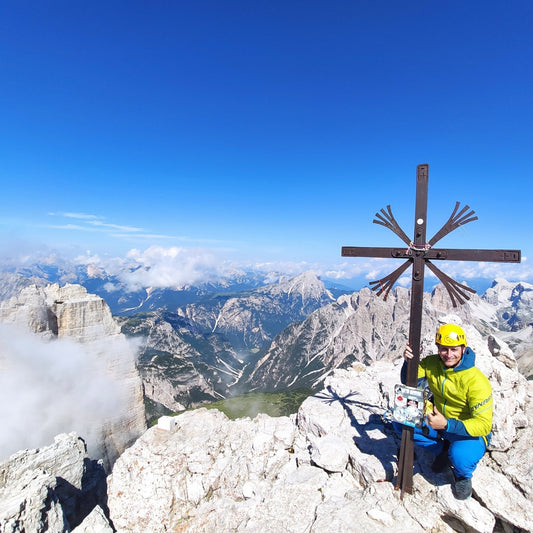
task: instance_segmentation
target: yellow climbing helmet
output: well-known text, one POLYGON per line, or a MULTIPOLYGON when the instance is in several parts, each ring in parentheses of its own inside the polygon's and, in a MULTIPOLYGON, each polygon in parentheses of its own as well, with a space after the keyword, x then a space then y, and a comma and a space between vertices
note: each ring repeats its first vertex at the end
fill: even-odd
POLYGON ((460 327, 456 325, 452 324, 444 324, 439 327, 437 331, 436 336, 435 343, 446 346, 452 346, 467 345, 466 336, 464 330, 460 327))

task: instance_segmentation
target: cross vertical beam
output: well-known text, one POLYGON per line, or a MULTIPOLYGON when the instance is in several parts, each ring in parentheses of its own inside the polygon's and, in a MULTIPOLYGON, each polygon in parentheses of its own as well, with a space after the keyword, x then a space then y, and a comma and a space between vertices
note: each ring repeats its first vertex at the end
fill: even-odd
MULTIPOLYGON (((417 383, 418 364, 420 359, 421 329, 421 321, 423 305, 423 300, 425 265, 423 252, 426 242, 428 179, 428 172, 429 168, 427 164, 417 165, 414 231, 413 259, 410 310, 409 343, 413 350, 413 358, 408 362, 406 384, 412 387, 416 387, 417 383)), ((414 455, 413 427, 402 425, 402 435, 396 488, 400 488, 412 494, 412 486, 414 455)))
MULTIPOLYGON (((443 284, 448 292, 454 307, 465 302, 475 291, 468 286, 460 284, 448 276, 433 264, 430 260, 454 260, 506 262, 519 263, 521 259, 521 250, 457 250, 437 249, 432 247, 442 238, 460 226, 477 219, 472 210, 467 206, 459 210, 460 203, 457 202, 450 218, 430 240, 426 241, 427 208, 429 164, 417 165, 416 201, 415 208, 414 241, 410 240, 394 218, 390 205, 378 212, 373 222, 390 228, 409 248, 342 247, 341 256, 358 257, 401 258, 406 260, 400 267, 380 280, 371 282, 372 289, 379 295, 383 294, 386 299, 391 288, 403 272, 411 265, 412 271, 409 335, 409 343, 413 352, 413 358, 408 362, 406 384, 413 387, 417 386, 417 376, 420 357, 421 333, 425 266, 427 265, 443 284)), ((401 488, 403 497, 404 492, 412 493, 413 485, 414 431, 412 427, 404 425, 398 463, 398 472, 396 488, 401 488)))
POLYGON ((421 319, 422 315, 425 265, 424 255, 426 240, 427 209, 428 187, 428 164, 422 164, 417 167, 416 197, 415 212, 413 257, 410 314, 409 342, 413 350, 413 358, 409 363, 407 370, 407 385, 414 387, 417 383, 417 372, 420 354, 421 332, 421 319))

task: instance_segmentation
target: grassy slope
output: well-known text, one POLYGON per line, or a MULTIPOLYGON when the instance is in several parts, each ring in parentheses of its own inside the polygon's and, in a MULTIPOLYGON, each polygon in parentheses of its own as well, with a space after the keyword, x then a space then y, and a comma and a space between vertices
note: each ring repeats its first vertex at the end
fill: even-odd
MULTIPOLYGON (((313 394, 313 391, 309 389, 296 389, 288 391, 275 393, 257 393, 253 392, 245 394, 241 396, 202 405, 201 407, 209 409, 217 409, 233 420, 239 418, 248 417, 253 418, 261 412, 273 417, 286 416, 297 412, 299 407, 306 398, 313 394)), ((156 424, 158 416, 175 414, 163 407, 147 400, 150 405, 146 405, 151 411, 151 415, 149 418, 149 425, 156 424)))

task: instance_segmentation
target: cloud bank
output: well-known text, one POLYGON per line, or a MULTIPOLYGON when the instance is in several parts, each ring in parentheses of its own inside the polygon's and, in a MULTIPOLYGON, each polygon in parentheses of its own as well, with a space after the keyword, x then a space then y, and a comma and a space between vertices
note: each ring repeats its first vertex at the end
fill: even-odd
MULTIPOLYGON (((9 256, 0 254, 3 267, 8 267, 8 271, 15 271, 17 267, 26 266, 37 263, 51 265, 73 264, 84 267, 90 277, 109 275, 114 277, 122 284, 120 288, 135 291, 149 287, 156 288, 173 288, 216 281, 239 272, 259 272, 272 275, 274 280, 282 276, 295 276, 311 269, 320 276, 359 288, 390 273, 400 265, 401 261, 391 259, 351 258, 336 262, 324 263, 304 261, 286 261, 258 262, 238 260, 233 257, 234 250, 204 246, 193 247, 152 245, 146 248, 133 248, 123 255, 104 256, 87 251, 80 256, 78 251, 74 259, 65 259, 66 254, 50 249, 20 249, 18 254, 14 248, 9 249, 9 256)), ((441 270, 459 282, 480 279, 492 280, 502 278, 512 281, 533 282, 533 267, 524 255, 520 264, 456 261, 433 261, 441 270)), ((62 282, 75 281, 77 274, 66 267, 62 282)), ((410 275, 408 269, 399 281, 402 286, 410 286, 410 275)), ((429 282, 438 282, 437 278, 427 268, 426 277, 429 282)), ((119 287, 109 284, 110 291, 119 287)))
MULTIPOLYGON (((471 262, 463 261, 454 262, 448 261, 433 261, 436 266, 448 275, 460 281, 465 280, 483 278, 492 280, 502 278, 512 281, 533 281, 533 270, 526 257, 522 257, 522 263, 508 263, 471 262)), ((332 268, 323 272, 326 277, 339 280, 356 278, 362 276, 369 281, 377 280, 389 274, 401 265, 401 261, 388 259, 371 259, 353 258, 348 262, 344 262, 336 268, 332 268)), ((405 275, 401 278, 403 286, 410 285, 410 273, 408 269, 405 275)), ((427 279, 438 281, 436 277, 430 270, 426 268, 425 275, 427 279)))
POLYGON ((48 341, 34 334, 7 324, 0 324, 0 418, 2 425, 0 436, 0 462, 18 450, 39 447, 51 444, 56 434, 75 431, 86 440, 91 456, 100 457, 98 447, 103 422, 121 416, 125 411, 127 403, 127 393, 121 384, 109 375, 104 358, 96 354, 94 346, 77 344, 67 339, 48 341))
POLYGON ((143 251, 136 249, 130 250, 124 259, 108 259, 97 256, 83 256, 76 259, 79 264, 88 264, 88 271, 96 275, 103 271, 118 278, 129 290, 133 291, 148 287, 159 288, 173 288, 185 285, 214 281, 226 276, 236 270, 229 262, 220 257, 219 253, 203 248, 170 247, 152 246, 143 251))

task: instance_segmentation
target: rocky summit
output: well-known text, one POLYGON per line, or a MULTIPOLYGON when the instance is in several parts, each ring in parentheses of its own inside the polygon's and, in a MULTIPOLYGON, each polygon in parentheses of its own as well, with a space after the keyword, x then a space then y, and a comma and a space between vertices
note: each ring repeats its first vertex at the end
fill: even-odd
MULTIPOLYGON (((89 459, 84 441, 75 434, 71 433, 58 435, 52 444, 43 448, 18 452, 0 466, 0 529, 3 533, 34 532, 69 532, 85 519, 85 526, 91 522, 95 527, 100 514, 103 519, 100 523, 104 529, 98 526, 91 529, 92 533, 113 531, 104 514, 102 506, 106 499, 106 483, 105 474, 102 463, 89 459)), ((87 531, 81 527, 78 532, 87 531)))
POLYGON ((120 456, 107 479, 107 493, 103 495, 94 462, 87 457, 82 441, 73 434, 58 436, 51 447, 17 453, 0 466, 0 530, 7 532, 168 532, 252 532, 353 533, 361 531, 384 532, 533 532, 533 519, 530 511, 533 500, 533 410, 533 385, 519 373, 512 352, 502 339, 492 337, 489 342, 472 327, 465 325, 470 345, 477 354, 477 364, 491 380, 495 400, 494 439, 473 477, 473 497, 465 501, 455 500, 450 489, 451 472, 436 474, 431 471, 432 456, 416 450, 412 495, 395 489, 399 436, 383 418, 399 376, 401 360, 374 362, 367 366, 355 362, 351 368, 337 370, 325 379, 324 389, 305 400, 296 415, 274 418, 264 415, 231 421, 219 411, 202 408, 173 417, 163 417, 120 456))
MULTIPOLYGON (((473 479, 473 497, 466 501, 455 500, 450 489, 450 471, 435 475, 430 468, 432 457, 417 449, 415 461, 413 494, 403 494, 395 488, 399 437, 382 418, 398 378, 401 360, 393 362, 378 361, 366 366, 356 362, 350 369, 338 370, 326 378, 324 389, 306 400, 295 416, 274 418, 264 415, 232 421, 218 411, 201 409, 161 419, 119 457, 107 482, 107 507, 104 498, 93 498, 95 505, 73 531, 161 532, 166 531, 215 532, 342 532, 371 531, 375 532, 532 531, 533 525, 530 510, 533 498, 532 410, 533 392, 532 385, 519 373, 511 351, 501 339, 492 337, 488 343, 473 327, 465 326, 479 366, 491 380, 495 399, 494 438, 473 479)), ((5 531, 22 531, 20 524, 36 514, 29 511, 34 507, 58 517, 67 501, 57 488, 60 480, 71 476, 75 487, 83 468, 73 466, 76 476, 60 470, 61 465, 77 461, 60 460, 50 465, 38 457, 51 455, 49 448, 15 455, 2 468, 2 492, 1 523, 5 531), (30 487, 34 496, 29 505, 16 504, 27 500, 30 487)), ((74 435, 57 437, 53 453, 61 455, 61 445, 83 465, 88 462, 74 435)), ((33 531, 68 531, 69 523, 50 516, 46 528, 33 531)))
MULTIPOLYGON (((104 301, 78 286, 26 287, 16 298, 0 303, 0 323, 25 325, 59 351, 59 339, 75 339, 77 344, 98 348, 90 353, 106 361, 105 367, 114 380, 131 384, 131 405, 124 418, 103 421, 104 456, 101 461, 87 450, 86 435, 69 432, 50 437, 47 444, 17 452, 0 464, 0 532, 66 532, 87 533, 179 531, 197 533, 254 532, 351 533, 360 532, 472 532, 521 533, 533 531, 532 505, 533 501, 533 384, 524 377, 518 355, 524 360, 531 337, 531 319, 527 305, 532 287, 499 281, 484 300, 476 296, 460 310, 451 309, 443 290, 434 290, 424 310, 423 354, 430 353, 436 323, 452 321, 463 324, 478 365, 492 383, 495 408, 491 446, 473 476, 473 496, 465 501, 455 500, 450 489, 451 472, 432 473, 432 456, 416 449, 412 494, 402 494, 396 487, 399 435, 382 419, 399 378, 407 312, 405 289, 400 289, 385 303, 365 290, 327 305, 301 323, 302 346, 310 346, 303 365, 294 364, 322 387, 306 400, 294 416, 273 418, 266 415, 230 420, 221 411, 202 409, 160 418, 157 425, 145 431, 141 411, 139 379, 124 346, 124 340, 104 301), (311 365, 324 354, 328 356, 315 368, 311 365), (351 360, 342 355, 355 354, 351 360)), ((271 352, 258 366, 281 382, 284 373, 271 352)), ((0 356, 2 369, 16 367, 17 359, 0 356)), ((17 423, 15 430, 31 434, 37 425, 17 423)), ((53 374, 58 357, 49 359, 53 374)), ((82 392, 77 381, 78 400, 82 392)))
POLYGON ((433 458, 421 450, 416 451, 413 494, 402 494, 395 487, 399 438, 390 425, 381 420, 399 376, 401 362, 376 362, 368 366, 357 363, 350 369, 339 370, 326 378, 324 389, 306 400, 295 416, 274 418, 263 415, 231 421, 218 411, 201 409, 170 418, 163 418, 119 458, 108 481, 108 503, 111 520, 118 531, 264 532, 347 533, 362 531, 382 532, 533 531, 533 478, 532 423, 533 386, 518 371, 508 348, 502 340, 494 339, 490 346, 474 329, 466 326, 471 345, 478 355, 478 364, 493 384, 495 402, 494 435, 491 447, 476 471, 473 481, 474 496, 467 501, 456 501, 450 489, 451 473, 434 474, 430 467, 433 458))

